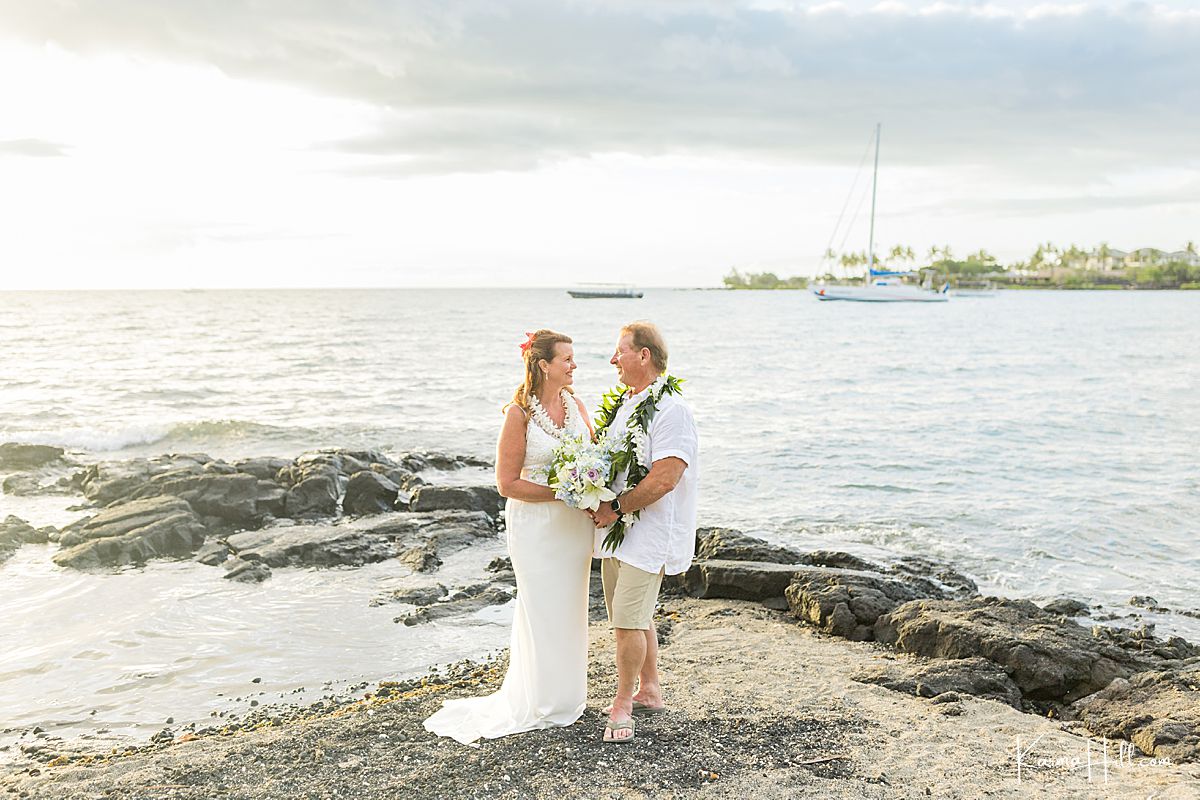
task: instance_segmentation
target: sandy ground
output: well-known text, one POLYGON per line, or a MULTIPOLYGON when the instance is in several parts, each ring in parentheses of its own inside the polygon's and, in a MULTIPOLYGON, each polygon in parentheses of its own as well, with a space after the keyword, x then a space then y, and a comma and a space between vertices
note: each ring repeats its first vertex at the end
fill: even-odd
POLYGON ((601 622, 592 624, 591 698, 584 718, 568 728, 526 733, 468 748, 427 734, 419 724, 446 697, 478 693, 499 684, 504 661, 440 671, 441 678, 394 688, 379 696, 329 710, 264 716, 261 729, 209 736, 102 757, 67 756, 49 764, 29 762, 4 767, 0 775, 0 797, 57 798, 422 798, 637 797, 756 798, 1200 798, 1200 764, 1160 764, 1072 732, 1070 724, 1024 714, 1000 703, 969 698, 943 704, 856 682, 850 676, 882 659, 901 658, 878 646, 828 637, 800 626, 783 613, 743 602, 666 598, 659 613, 666 640, 660 660, 670 712, 642 721, 632 745, 602 744, 600 711, 613 687, 612 635, 601 622))

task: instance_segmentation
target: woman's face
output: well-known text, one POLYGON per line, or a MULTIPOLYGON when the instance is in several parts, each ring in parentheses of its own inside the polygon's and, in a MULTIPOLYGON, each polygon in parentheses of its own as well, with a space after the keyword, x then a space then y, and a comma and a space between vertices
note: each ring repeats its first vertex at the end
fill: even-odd
POLYGON ((573 346, 568 343, 559 342, 555 344, 555 354, 553 360, 549 361, 542 360, 546 382, 551 385, 560 386, 565 386, 573 384, 573 373, 576 367, 573 354, 573 346))

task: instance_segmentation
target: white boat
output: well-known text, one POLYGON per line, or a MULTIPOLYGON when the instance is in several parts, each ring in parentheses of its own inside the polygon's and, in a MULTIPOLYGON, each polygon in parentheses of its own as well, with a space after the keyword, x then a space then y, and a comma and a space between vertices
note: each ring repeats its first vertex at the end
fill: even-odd
POLYGON ((868 273, 862 285, 817 284, 811 289, 820 301, 838 300, 864 302, 947 302, 949 283, 937 290, 903 282, 906 277, 919 277, 918 273, 876 269, 876 265, 873 247, 875 208, 881 124, 877 124, 875 139, 875 152, 872 185, 870 227, 868 253, 869 257, 868 273))
POLYGON ((996 284, 992 281, 989 280, 985 281, 959 281, 958 285, 950 291, 951 295, 955 297, 968 297, 972 298, 993 297, 996 295, 996 284))
POLYGON ((568 293, 572 298, 585 299, 602 299, 606 298, 635 299, 643 297, 643 292, 630 285, 591 283, 568 289, 568 293))
POLYGON ((945 302, 949 299, 945 287, 938 291, 900 282, 890 282, 884 278, 864 286, 846 285, 826 285, 814 287, 813 291, 820 301, 841 300, 864 302, 945 302))

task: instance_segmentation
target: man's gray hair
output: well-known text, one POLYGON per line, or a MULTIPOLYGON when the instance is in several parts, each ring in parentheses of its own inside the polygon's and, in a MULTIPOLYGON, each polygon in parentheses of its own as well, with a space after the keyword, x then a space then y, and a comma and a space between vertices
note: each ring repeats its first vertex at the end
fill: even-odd
POLYGON ((631 335, 633 349, 638 350, 645 348, 649 351, 652 361, 660 374, 666 372, 668 359, 668 351, 664 338, 656 325, 647 321, 637 321, 626 324, 621 330, 622 335, 627 334, 631 335))

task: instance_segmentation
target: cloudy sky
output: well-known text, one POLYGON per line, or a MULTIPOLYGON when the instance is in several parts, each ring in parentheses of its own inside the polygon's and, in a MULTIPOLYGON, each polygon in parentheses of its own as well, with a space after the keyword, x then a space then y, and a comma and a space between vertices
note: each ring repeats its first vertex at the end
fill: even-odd
POLYGON ((548 2, 44 0, 0 0, 0 289, 259 286, 563 285, 586 280, 632 281, 645 285, 715 285, 730 268, 813 274, 826 247, 865 250, 868 176, 858 171, 876 122, 883 123, 877 226, 880 245, 949 245, 960 254, 983 246, 1007 261, 1026 256, 1038 242, 1177 247, 1200 236, 1200 11, 1194 3, 734 2, 627 0, 548 2))

